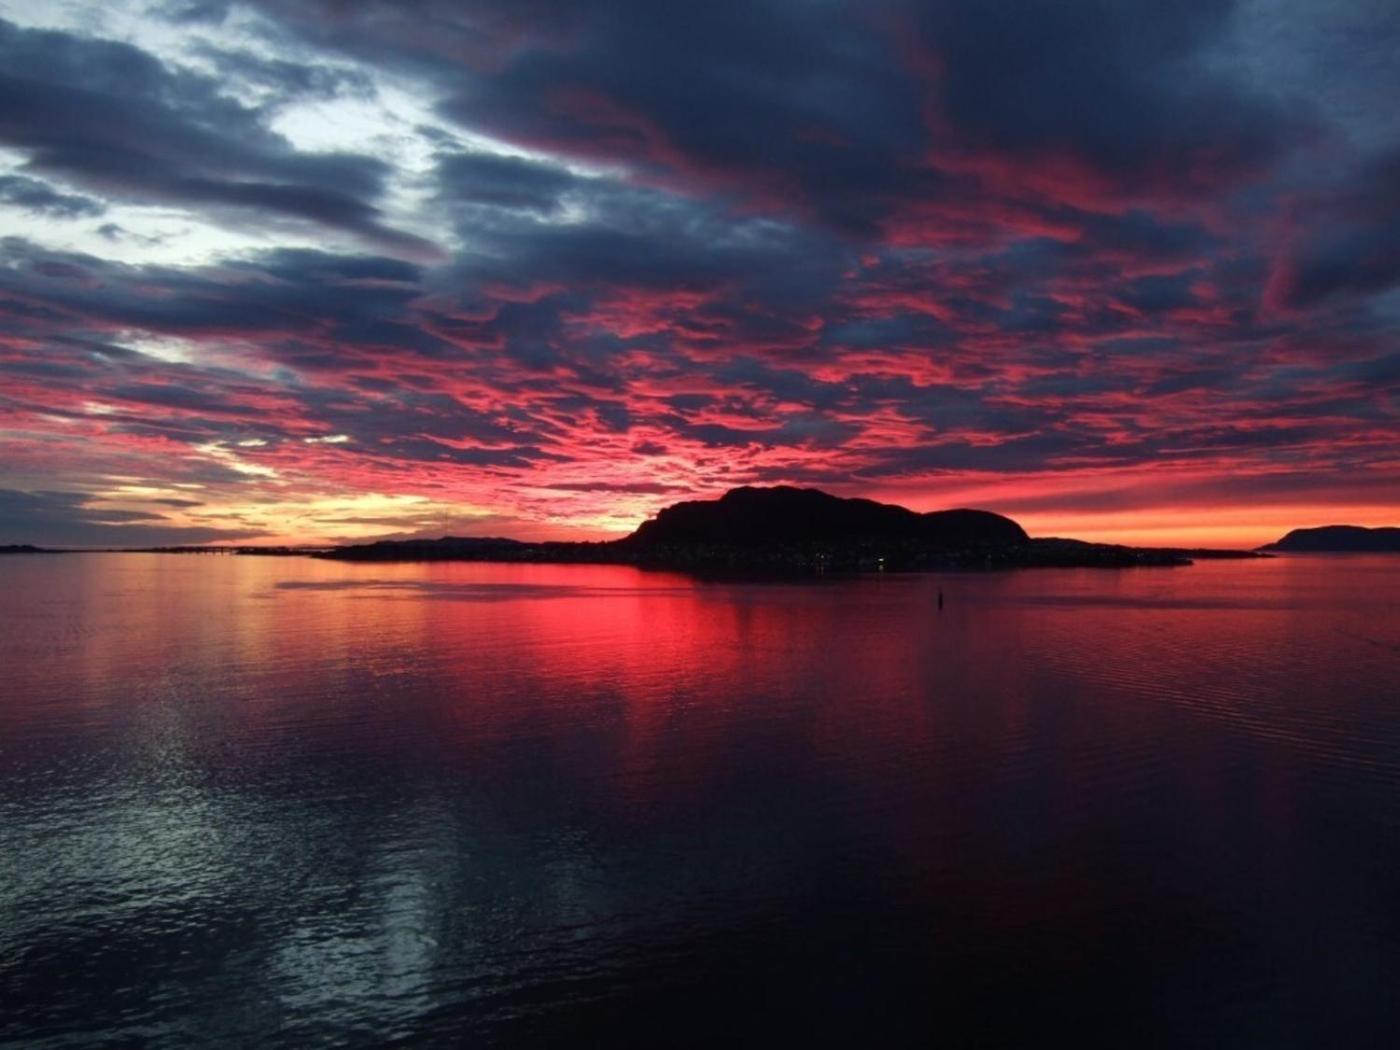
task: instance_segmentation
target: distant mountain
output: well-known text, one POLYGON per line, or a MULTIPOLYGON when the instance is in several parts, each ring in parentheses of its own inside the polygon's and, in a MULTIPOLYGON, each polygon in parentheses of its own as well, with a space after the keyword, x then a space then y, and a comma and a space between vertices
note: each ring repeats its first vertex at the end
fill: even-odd
POLYGON ((324 555, 341 560, 369 561, 499 560, 519 560, 510 556, 536 546, 512 539, 499 537, 442 537, 434 539, 382 540, 371 543, 335 548, 324 555))
POLYGON ((960 509, 920 514, 900 506, 863 499, 840 498, 816 489, 740 487, 715 500, 681 502, 666 508, 621 542, 634 546, 713 544, 748 547, 782 544, 841 543, 877 540, 907 541, 938 549, 999 548, 1027 543, 1028 537, 1020 525, 1008 518, 986 511, 960 509))
POLYGON ((1258 549, 1266 551, 1308 553, 1400 553, 1400 527, 1371 528, 1348 525, 1331 525, 1292 530, 1279 540, 1258 549))
POLYGON ((10 544, 8 545, 0 545, 0 554, 27 554, 50 553, 51 552, 30 544, 10 544))

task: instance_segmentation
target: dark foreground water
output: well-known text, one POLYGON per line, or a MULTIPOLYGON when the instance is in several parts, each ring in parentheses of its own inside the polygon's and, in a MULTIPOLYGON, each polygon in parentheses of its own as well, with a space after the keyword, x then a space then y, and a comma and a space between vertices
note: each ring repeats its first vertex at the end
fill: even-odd
POLYGON ((1394 1047, 1400 1019, 1400 558, 1300 557, 1179 569, 874 578, 806 585, 704 583, 617 566, 347 565, 292 559, 98 555, 0 560, 0 1042, 29 1048, 114 1046, 531 1045, 1058 1045, 1134 1047, 1394 1047))

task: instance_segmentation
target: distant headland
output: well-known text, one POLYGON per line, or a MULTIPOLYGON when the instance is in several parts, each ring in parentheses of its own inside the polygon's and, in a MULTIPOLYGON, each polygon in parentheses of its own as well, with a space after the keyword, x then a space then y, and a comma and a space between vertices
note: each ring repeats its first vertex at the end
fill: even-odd
POLYGON ((1369 528, 1350 525, 1329 525, 1312 528, 1303 528, 1292 530, 1279 540, 1258 548, 1267 552, 1322 553, 1400 553, 1400 527, 1369 528))
POLYGON ((1032 539, 1015 520, 985 510, 959 509, 921 513, 896 505, 834 496, 819 490, 790 487, 740 487, 714 500, 684 501, 665 508, 627 537, 615 541, 529 543, 500 537, 391 540, 332 548, 316 556, 342 561, 483 561, 616 563, 704 572, 788 573, 1068 567, 1180 566, 1190 564, 1193 557, 1258 557, 1254 552, 1140 548, 1053 538, 1032 539))

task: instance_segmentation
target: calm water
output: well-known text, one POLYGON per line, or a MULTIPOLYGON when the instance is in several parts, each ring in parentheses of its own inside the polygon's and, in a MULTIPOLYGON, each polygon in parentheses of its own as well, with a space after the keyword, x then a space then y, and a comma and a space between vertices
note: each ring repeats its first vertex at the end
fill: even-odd
POLYGON ((1017 1045, 1028 1040, 1114 1046, 1393 1046, 1400 1006, 1400 558, 1299 557, 1178 569, 888 577, 805 585, 704 583, 622 567, 338 564, 292 559, 93 555, 0 559, 0 1042, 27 1047, 449 1044, 700 1045, 1017 1045))

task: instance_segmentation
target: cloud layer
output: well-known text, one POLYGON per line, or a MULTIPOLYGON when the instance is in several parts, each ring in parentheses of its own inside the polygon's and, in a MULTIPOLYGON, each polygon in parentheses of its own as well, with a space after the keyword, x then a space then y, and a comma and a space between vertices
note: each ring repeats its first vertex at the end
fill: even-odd
POLYGON ((445 531, 561 536, 624 530, 665 502, 742 483, 798 482, 930 508, 968 502, 1018 515, 1032 530, 1126 539, 1261 541, 1286 526, 1394 517, 1400 502, 1400 127, 1392 114, 1400 20, 1379 4, 1030 2, 1007 4, 761 0, 739 4, 270 0, 69 5, 0 6, 0 435, 0 542, 103 543, 292 540, 445 531))

